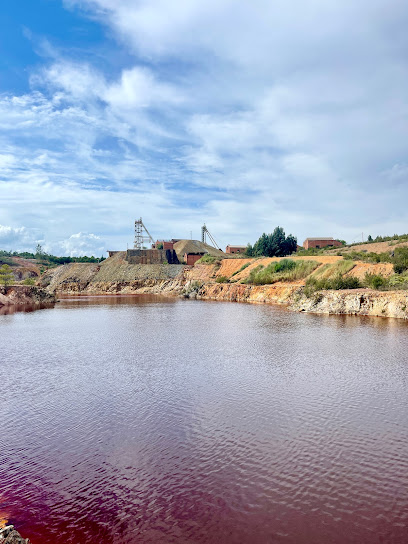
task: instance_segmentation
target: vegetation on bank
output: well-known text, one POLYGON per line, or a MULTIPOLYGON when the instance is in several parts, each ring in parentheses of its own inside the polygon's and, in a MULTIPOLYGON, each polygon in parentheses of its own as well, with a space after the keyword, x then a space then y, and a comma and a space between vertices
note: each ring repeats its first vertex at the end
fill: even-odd
POLYGON ((99 258, 91 256, 74 257, 62 256, 60 257, 45 253, 41 248, 41 246, 37 246, 37 250, 36 253, 26 252, 21 252, 0 250, 0 262, 6 264, 12 265, 13 263, 12 257, 19 257, 30 260, 34 260, 43 265, 48 267, 71 263, 95 263, 102 262, 106 258, 102 256, 99 258))
POLYGON ((400 274, 408 270, 408 247, 401 247, 399 248, 395 248, 391 253, 387 252, 379 253, 352 252, 343 255, 343 259, 348 260, 360 261, 374 263, 378 263, 385 262, 393 264, 395 274, 400 274))
POLYGON ((325 264, 317 269, 312 275, 317 279, 328 279, 339 275, 343 276, 355 267, 355 263, 352 261, 339 260, 338 262, 334 263, 329 263, 325 264))
POLYGON ((344 277, 339 274, 328 278, 311 277, 307 279, 305 284, 304 293, 308 298, 318 291, 327 290, 333 290, 356 289, 362 287, 362 286, 358 278, 347 276, 349 277, 344 277))
POLYGON ((14 280, 14 276, 12 272, 12 270, 8 264, 5 264, 0 267, 0 284, 7 288, 8 286, 12 284, 14 280))
POLYGON ((221 259, 218 258, 220 257, 216 257, 207 253, 208 254, 204 254, 197 262, 199 264, 214 264, 221 259))
POLYGON ((272 262, 266 267, 259 265, 251 271, 248 277, 244 282, 249 284, 260 285, 272 284, 280 281, 289 282, 303 279, 309 275, 315 270, 319 263, 315 261, 309 261, 305 260, 299 261, 295 261, 291 259, 283 259, 280 261, 272 262))
POLYGON ((408 242, 408 234, 404 234, 400 235, 395 234, 392 236, 377 236, 374 238, 370 235, 368 235, 367 241, 361 242, 357 242, 350 244, 349 245, 349 246, 366 244, 384 242, 388 241, 391 242, 393 241, 397 243, 402 242, 408 242))

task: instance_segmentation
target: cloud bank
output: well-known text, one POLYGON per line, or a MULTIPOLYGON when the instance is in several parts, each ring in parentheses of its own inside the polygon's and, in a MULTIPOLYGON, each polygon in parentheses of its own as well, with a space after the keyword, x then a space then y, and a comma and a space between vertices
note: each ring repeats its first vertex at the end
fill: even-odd
POLYGON ((363 232, 374 235, 407 232, 408 116, 407 11, 403 1, 326 2, 266 2, 198 1, 65 0, 64 8, 100 24, 115 41, 109 65, 101 65, 97 58, 54 50, 29 72, 30 89, 24 94, 5 93, 0 98, 0 156, 1 222, 16 232, 23 227, 42 231, 47 244, 63 251, 81 251, 81 240, 76 233, 94 233, 100 240, 86 239, 93 251, 123 248, 132 243, 133 220, 141 215, 156 237, 199 237, 199 229, 204 220, 220 244, 253 242, 263 231, 271 232, 278 223, 302 241, 307 236, 333 236, 353 241, 363 232))

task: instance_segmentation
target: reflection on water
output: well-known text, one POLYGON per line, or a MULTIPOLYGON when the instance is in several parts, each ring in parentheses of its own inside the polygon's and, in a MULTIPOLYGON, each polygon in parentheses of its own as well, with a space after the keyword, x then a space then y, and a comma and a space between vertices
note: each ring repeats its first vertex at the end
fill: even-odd
POLYGON ((149 296, 80 297, 74 300, 63 300, 51 311, 21 313, 0 319, 0 370, 2 378, 0 452, 0 518, 5 516, 36 544, 101 542, 120 543, 319 543, 400 544, 408 542, 408 324, 399 320, 295 314, 279 307, 166 299, 149 296))
POLYGON ((15 304, 0 306, 0 316, 5 315, 9 315, 22 312, 26 313, 30 313, 39 310, 53 308, 55 303, 48 303, 46 304, 27 304, 21 305, 15 304))

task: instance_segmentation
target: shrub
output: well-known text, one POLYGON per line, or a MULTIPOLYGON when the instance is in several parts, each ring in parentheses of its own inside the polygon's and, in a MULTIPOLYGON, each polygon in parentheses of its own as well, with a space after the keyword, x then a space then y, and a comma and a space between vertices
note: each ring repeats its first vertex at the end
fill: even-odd
POLYGON ((30 277, 31 278, 27 278, 22 281, 23 285, 27 285, 31 286, 35 285, 35 279, 30 277))
POLYGON ((331 278, 327 278, 319 279, 315 277, 308 278, 305 285, 304 294, 309 297, 318 291, 325 290, 332 290, 355 289, 361 287, 360 281, 354 277, 343 277, 339 274, 331 278))
POLYGON ((407 247, 403 247, 401 248, 396 248, 394 251, 394 260, 393 258, 394 265, 394 269, 395 273, 400 274, 407 270, 408 270, 408 249, 407 247))
POLYGON ((227 277, 225 276, 218 276, 215 281, 217 282, 215 283, 228 283, 229 281, 227 277))
POLYGON ((370 287, 377 290, 381 288, 382 287, 386 287, 388 282, 387 283, 387 279, 382 276, 373 274, 366 274, 365 277, 364 282, 367 287, 370 287))

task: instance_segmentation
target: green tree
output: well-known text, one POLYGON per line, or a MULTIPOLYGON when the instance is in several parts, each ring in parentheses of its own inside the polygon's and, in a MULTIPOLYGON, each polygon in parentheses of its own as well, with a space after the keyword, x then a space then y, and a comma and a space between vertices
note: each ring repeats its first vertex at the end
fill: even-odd
MULTIPOLYGON (((286 238, 284 229, 278 226, 274 229, 273 233, 268 235, 264 232, 254 245, 252 249, 252 256, 265 256, 269 257, 278 256, 278 257, 288 255, 296 251, 297 247, 297 238, 290 234, 286 238)), ((247 255, 249 255, 248 250, 251 246, 249 245, 247 249, 247 255)))
POLYGON ((254 251, 253 246, 249 243, 248 243, 245 251, 245 255, 249 257, 255 256, 254 255, 254 251))
POLYGON ((4 265, 0 267, 0 283, 6 287, 7 288, 14 280, 14 276, 12 272, 12 270, 10 266, 6 264, 4 264, 4 265))
POLYGON ((373 240, 372 236, 370 235, 368 235, 368 239, 367 240, 368 242, 372 242, 373 240))

